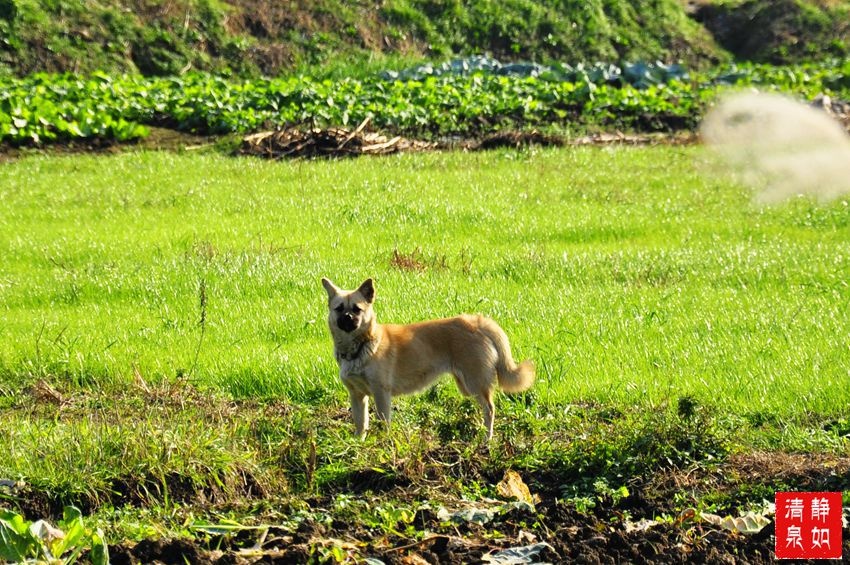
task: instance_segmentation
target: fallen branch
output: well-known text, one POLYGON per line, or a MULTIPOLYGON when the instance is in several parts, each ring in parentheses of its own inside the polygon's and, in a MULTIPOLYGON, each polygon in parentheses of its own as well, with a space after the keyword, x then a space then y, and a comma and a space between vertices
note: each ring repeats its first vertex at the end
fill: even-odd
POLYGON ((355 129, 335 128, 302 130, 295 128, 276 131, 262 132, 245 136, 239 153, 277 159, 285 157, 352 156, 367 154, 375 155, 403 152, 432 150, 438 147, 436 143, 409 139, 399 136, 389 138, 377 133, 364 131, 371 119, 367 118, 355 129))

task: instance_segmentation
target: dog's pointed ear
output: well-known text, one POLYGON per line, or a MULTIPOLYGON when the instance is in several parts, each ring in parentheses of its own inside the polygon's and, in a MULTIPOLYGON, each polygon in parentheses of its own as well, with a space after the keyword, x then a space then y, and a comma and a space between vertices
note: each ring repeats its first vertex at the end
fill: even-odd
POLYGON ((321 279, 322 284, 326 290, 329 298, 332 298, 340 293, 340 289, 335 285, 330 280, 326 278, 321 279))
POLYGON ((375 292, 373 280, 369 278, 361 284, 357 291, 371 304, 374 300, 375 296, 375 292))

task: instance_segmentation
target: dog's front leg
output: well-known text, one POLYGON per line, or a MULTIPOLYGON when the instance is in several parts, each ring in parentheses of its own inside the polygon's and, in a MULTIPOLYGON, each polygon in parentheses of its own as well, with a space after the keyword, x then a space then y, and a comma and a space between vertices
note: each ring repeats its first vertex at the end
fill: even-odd
POLYGON ((352 415, 355 427, 355 434, 362 439, 364 439, 369 426, 368 399, 368 395, 357 391, 349 390, 352 415))
POLYGON ((391 392, 383 386, 379 385, 372 388, 372 394, 374 398, 377 417, 386 422, 388 427, 391 420, 391 392))

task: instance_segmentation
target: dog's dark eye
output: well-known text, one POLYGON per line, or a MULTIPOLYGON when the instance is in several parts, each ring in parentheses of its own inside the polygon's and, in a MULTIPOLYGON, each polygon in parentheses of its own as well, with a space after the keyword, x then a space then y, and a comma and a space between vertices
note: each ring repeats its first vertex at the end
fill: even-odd
POLYGON ((352 308, 352 312, 355 314, 357 314, 361 312, 361 310, 357 305, 353 305, 352 308))
POLYGON ((335 306, 334 310, 339 313, 343 312, 344 308, 344 306, 342 305, 340 305, 336 307, 335 306))

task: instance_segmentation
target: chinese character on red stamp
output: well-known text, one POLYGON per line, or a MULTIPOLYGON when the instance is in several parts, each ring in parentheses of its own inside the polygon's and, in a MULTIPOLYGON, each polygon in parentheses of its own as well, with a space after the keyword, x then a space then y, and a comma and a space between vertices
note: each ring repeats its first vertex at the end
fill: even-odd
POLYGON ((842 494, 838 492, 777 492, 775 496, 776 509, 775 534, 775 555, 777 559, 840 559, 842 555, 842 494))

